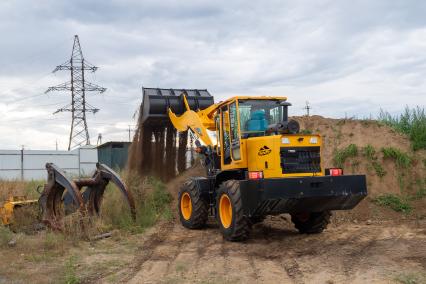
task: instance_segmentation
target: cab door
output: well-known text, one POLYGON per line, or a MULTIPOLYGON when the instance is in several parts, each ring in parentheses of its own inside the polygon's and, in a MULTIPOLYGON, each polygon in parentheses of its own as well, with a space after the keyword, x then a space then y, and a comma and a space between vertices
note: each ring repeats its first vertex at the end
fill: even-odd
POLYGON ((238 105, 236 100, 226 105, 222 106, 220 110, 220 131, 221 155, 221 163, 222 169, 227 170, 227 169, 244 168, 244 158, 243 160, 244 152, 244 148, 241 139, 240 124, 238 112, 238 105))

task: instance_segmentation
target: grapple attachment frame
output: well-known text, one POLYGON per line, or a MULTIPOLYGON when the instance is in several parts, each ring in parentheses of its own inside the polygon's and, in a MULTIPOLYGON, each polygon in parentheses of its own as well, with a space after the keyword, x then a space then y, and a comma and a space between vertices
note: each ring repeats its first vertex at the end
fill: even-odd
POLYGON ((97 163, 97 169, 91 178, 69 179, 61 169, 52 163, 47 163, 46 167, 48 174, 48 180, 40 197, 39 202, 42 212, 42 221, 53 229, 62 230, 61 220, 64 215, 78 211, 83 215, 99 215, 103 197, 106 187, 110 181, 118 187, 129 205, 130 211, 133 219, 137 218, 133 196, 119 176, 114 171, 104 164, 97 163))

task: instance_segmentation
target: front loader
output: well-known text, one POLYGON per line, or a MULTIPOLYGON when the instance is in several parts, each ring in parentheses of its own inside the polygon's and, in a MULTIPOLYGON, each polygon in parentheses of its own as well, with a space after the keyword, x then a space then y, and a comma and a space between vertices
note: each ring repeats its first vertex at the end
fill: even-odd
POLYGON ((215 216, 225 240, 238 241, 247 239, 252 225, 261 221, 268 215, 289 213, 296 228, 302 233, 321 233, 329 223, 332 210, 348 210, 354 208, 367 194, 365 175, 343 175, 342 169, 326 168, 321 158, 322 139, 319 135, 301 134, 299 124, 287 117, 289 104, 286 97, 234 97, 218 103, 213 103, 213 97, 205 90, 186 90, 144 89, 143 121, 159 125, 170 123, 179 131, 190 131, 198 138, 196 151, 203 155, 207 173, 207 177, 193 177, 186 181, 180 190, 178 197, 178 209, 182 225, 191 229, 201 228, 206 224, 209 214, 215 216))

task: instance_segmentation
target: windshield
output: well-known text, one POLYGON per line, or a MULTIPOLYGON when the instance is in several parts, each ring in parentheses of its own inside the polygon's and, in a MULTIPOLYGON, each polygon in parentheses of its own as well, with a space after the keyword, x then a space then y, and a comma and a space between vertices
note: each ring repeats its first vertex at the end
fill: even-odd
POLYGON ((287 106, 280 105, 281 101, 277 100, 239 100, 239 110, 240 120, 241 134, 243 138, 251 137, 256 136, 260 136, 264 135, 268 125, 277 123, 283 121, 283 108, 287 106))

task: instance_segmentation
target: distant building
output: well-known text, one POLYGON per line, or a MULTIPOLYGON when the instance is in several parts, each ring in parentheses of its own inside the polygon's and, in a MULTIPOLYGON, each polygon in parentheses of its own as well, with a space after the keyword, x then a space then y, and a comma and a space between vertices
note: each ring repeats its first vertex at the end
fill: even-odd
POLYGON ((115 170, 120 169, 118 170, 124 169, 127 163, 128 155, 128 151, 131 144, 130 142, 120 142, 110 141, 98 146, 98 158, 99 162, 104 164, 115 170))

